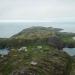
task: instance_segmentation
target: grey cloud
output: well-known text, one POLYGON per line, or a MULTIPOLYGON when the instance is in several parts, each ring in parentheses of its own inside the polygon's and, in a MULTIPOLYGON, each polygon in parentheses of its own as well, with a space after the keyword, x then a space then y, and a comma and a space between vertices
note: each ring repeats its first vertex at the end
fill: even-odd
POLYGON ((6 19, 23 19, 28 20, 32 19, 30 20, 35 19, 40 19, 51 18, 56 17, 54 18, 63 17, 75 17, 75 1, 73 0, 0 0, 0 20, 3 19, 3 20, 6 19))

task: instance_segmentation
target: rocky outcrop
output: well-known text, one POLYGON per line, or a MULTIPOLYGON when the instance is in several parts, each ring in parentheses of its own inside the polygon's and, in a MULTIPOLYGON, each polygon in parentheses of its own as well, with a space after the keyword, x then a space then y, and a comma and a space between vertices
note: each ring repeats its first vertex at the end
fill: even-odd
POLYGON ((48 44, 59 49, 62 49, 64 45, 63 44, 63 43, 59 37, 57 36, 50 36, 48 39, 48 44))

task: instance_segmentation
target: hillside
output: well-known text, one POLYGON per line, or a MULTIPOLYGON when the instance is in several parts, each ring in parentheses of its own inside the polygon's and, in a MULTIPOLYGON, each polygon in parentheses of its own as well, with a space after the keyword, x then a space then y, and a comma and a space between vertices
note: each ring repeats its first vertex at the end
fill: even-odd
POLYGON ((25 29, 19 33, 14 35, 11 37, 7 39, 8 38, 1 38, 0 41, 0 48, 8 48, 9 50, 9 54, 4 56, 1 56, 0 54, 0 75, 70 75, 71 72, 71 75, 75 75, 72 73, 74 73, 73 71, 75 70, 73 66, 71 65, 75 65, 75 64, 74 60, 72 63, 72 60, 70 56, 64 52, 63 52, 62 48, 66 46, 69 47, 75 47, 75 39, 74 41, 72 37, 74 37, 75 35, 74 33, 63 32, 59 32, 63 29, 48 27, 40 27, 36 26, 38 27, 32 27, 25 29))
POLYGON ((26 50, 22 50, 20 51, 19 49, 15 49, 11 50, 9 54, 8 55, 4 57, 0 57, 0 75, 68 75, 67 72, 68 72, 67 69, 68 64, 69 60, 69 56, 64 52, 58 50, 50 46, 45 45, 41 46, 43 45, 39 46, 29 46, 24 48, 28 48, 26 50))
POLYGON ((72 59, 72 63, 70 75, 75 75, 75 56, 73 56, 72 59))
POLYGON ((6 48, 4 47, 8 48, 9 46, 9 48, 14 47, 18 48, 22 46, 32 45, 36 45, 39 44, 37 45, 44 44, 51 44, 60 49, 64 47, 64 46, 71 47, 75 47, 75 39, 74 41, 72 37, 74 37, 75 35, 75 33, 61 32, 59 31, 63 30, 59 28, 45 27, 37 26, 35 27, 36 26, 28 28, 27 28, 23 30, 17 34, 13 35, 13 36, 7 39, 8 38, 4 39, 1 38, 0 43, 0 48, 6 48), (49 42, 49 41, 51 38, 52 40, 49 42), (58 41, 59 39, 59 43, 58 41))
POLYGON ((55 35, 55 31, 56 32, 63 30, 59 28, 45 27, 38 26, 34 27, 31 27, 23 30, 19 33, 13 36, 12 37, 12 38, 21 39, 30 39, 43 38, 47 38, 51 35, 55 35))

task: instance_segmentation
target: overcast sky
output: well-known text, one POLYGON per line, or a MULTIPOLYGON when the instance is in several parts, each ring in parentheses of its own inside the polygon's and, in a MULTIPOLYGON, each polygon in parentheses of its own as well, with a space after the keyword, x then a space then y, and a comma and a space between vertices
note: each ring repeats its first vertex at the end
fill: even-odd
POLYGON ((59 18, 63 19, 64 19, 64 18, 73 20, 74 19, 75 21, 75 0, 0 0, 0 20, 50 20, 61 19, 59 18))
POLYGON ((65 25, 62 23, 61 24, 59 23, 61 25, 45 24, 46 23, 41 24, 41 23, 40 24, 34 23, 36 24, 31 23, 28 22, 32 22, 42 22, 40 21, 46 22, 75 22, 75 4, 75 0, 0 0, 0 37, 9 37, 14 34, 17 33, 23 29, 27 27, 36 26, 34 25, 39 26, 37 25, 41 26, 39 25, 44 26, 49 26, 53 25, 53 27, 58 27, 63 28, 68 31, 75 32, 75 25, 74 25, 75 23, 73 25, 68 23, 67 26, 65 23, 65 25), (24 23, 26 24, 22 23, 24 22, 27 22, 30 24, 28 24, 24 23), (17 22, 16 23, 12 23, 13 22, 17 22), (17 23, 19 22, 21 22, 21 23, 17 23), (8 22, 12 22, 10 23, 8 22))

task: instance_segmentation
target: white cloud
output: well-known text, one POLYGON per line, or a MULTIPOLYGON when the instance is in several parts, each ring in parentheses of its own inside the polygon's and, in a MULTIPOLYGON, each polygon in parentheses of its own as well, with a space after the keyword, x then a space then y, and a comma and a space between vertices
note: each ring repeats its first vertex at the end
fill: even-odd
POLYGON ((35 20, 33 19, 37 20, 41 20, 53 18, 57 18, 62 17, 60 18, 65 17, 75 17, 75 0, 0 0, 0 20, 7 20, 11 19, 9 20, 15 19, 13 20, 18 19, 23 20, 21 19, 26 20, 35 20))

